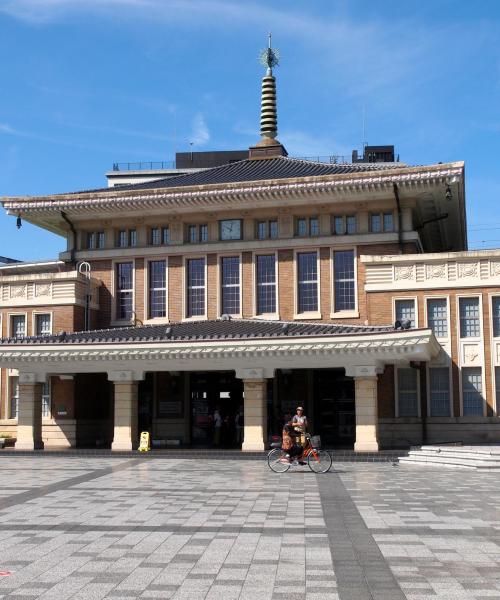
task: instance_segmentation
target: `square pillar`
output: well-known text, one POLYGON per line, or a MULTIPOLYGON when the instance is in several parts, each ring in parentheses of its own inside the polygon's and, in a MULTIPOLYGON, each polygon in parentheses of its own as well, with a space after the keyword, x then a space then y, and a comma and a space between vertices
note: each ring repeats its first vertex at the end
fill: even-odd
POLYGON ((377 375, 370 377, 355 377, 355 405, 356 433, 354 450, 358 452, 375 452, 379 450, 378 439, 378 417, 377 394, 377 375))
POLYGON ((244 425, 242 451, 264 451, 267 444, 267 379, 244 379, 244 425))
POLYGON ((41 376, 33 373, 19 373, 19 380, 18 422, 15 448, 21 450, 34 450, 43 448, 42 434, 42 399, 43 383, 40 382, 41 376))
POLYGON ((144 378, 144 372, 126 371, 110 371, 108 374, 108 379, 114 382, 114 425, 113 438, 111 450, 130 451, 137 448, 139 443, 138 422, 138 381, 144 378))

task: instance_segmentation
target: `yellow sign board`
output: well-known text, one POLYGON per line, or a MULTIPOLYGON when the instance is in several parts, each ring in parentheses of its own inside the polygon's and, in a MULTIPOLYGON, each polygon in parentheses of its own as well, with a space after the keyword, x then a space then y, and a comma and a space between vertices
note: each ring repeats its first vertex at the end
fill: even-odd
POLYGON ((150 433, 147 431, 142 431, 140 437, 140 441, 139 448, 138 448, 140 452, 145 452, 149 451, 151 447, 150 442, 150 433))

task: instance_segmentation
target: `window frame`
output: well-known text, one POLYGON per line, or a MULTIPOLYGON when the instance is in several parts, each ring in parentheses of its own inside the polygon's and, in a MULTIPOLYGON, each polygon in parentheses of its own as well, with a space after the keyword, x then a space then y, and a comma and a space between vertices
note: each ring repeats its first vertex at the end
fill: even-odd
POLYGON ((223 272, 222 265, 222 260, 225 258, 238 258, 239 264, 239 313, 228 313, 231 317, 242 318, 243 308, 242 310, 243 295, 242 291, 243 283, 243 266, 242 253, 238 252, 228 252, 226 253, 217 254, 217 314, 219 318, 224 314, 223 309, 223 285, 222 276, 223 272))
POLYGON ((169 323, 169 264, 168 257, 164 255, 162 256, 158 255, 149 257, 149 256, 145 259, 144 280, 144 299, 145 315, 144 323, 169 323), (150 317, 150 291, 149 287, 150 283, 150 263, 160 261, 165 261, 165 317, 150 317))
POLYGON ((41 393, 42 402, 41 413, 42 419, 52 419, 52 377, 48 376, 45 383, 42 383, 42 395, 41 393), (44 414, 44 405, 48 407, 48 414, 44 414), (48 392, 46 395, 44 392, 45 385, 47 386, 48 392), (44 398, 48 396, 48 402, 44 403, 44 398))
POLYGON ((296 248, 293 255, 294 269, 294 319, 321 319, 321 269, 320 252, 319 248, 296 248), (312 254, 316 253, 317 277, 317 311, 311 311, 299 312, 299 291, 298 254, 312 254))
POLYGON ((182 310, 182 321, 189 321, 206 320, 208 312, 208 259, 207 254, 194 254, 192 255, 187 255, 183 256, 183 273, 182 282, 183 286, 182 301, 183 305, 182 310), (187 287, 188 283, 187 270, 187 262, 194 259, 204 259, 204 282, 205 280, 204 289, 204 314, 200 315, 188 316, 187 306, 188 296, 187 287))
POLYGON ((394 324, 397 318, 396 315, 396 301, 407 301, 411 300, 414 302, 415 310, 415 325, 410 328, 415 329, 419 328, 419 317, 418 296, 396 296, 392 298, 392 319, 394 324))
MULTIPOLYGON (((293 225, 294 227, 294 232, 293 237, 301 239, 310 238, 317 238, 321 236, 321 225, 320 214, 307 215, 305 216, 301 215, 295 216, 293 225), (306 232, 303 234, 299 234, 298 228, 298 224, 300 220, 304 220, 306 225, 306 232), (311 220, 316 218, 317 224, 317 233, 312 233, 311 226, 311 220)), ((278 232, 278 238, 279 236, 279 230, 278 232)))
POLYGON ((420 389, 420 384, 419 369, 413 369, 409 366, 396 366, 394 369, 394 380, 395 388, 394 392, 395 402, 395 418, 403 418, 410 419, 421 418, 421 403, 420 398, 421 394, 420 389), (416 394, 417 414, 412 416, 400 415, 399 404, 400 404, 399 391, 399 371, 402 369, 410 369, 415 372, 416 382, 416 394))
POLYGON ((37 317, 44 315, 48 315, 50 319, 50 332, 47 334, 39 334, 42 335, 53 335, 53 311, 32 311, 32 329, 33 335, 39 335, 37 332, 37 317))
POLYGON ((492 340, 496 340, 500 339, 500 317, 499 322, 498 335, 495 335, 494 317, 493 308, 493 303, 495 299, 498 299, 500 305, 500 293, 489 293, 489 299, 490 323, 490 336, 492 340))
POLYGON ((433 364, 431 362, 426 370, 427 384, 427 416, 434 418, 448 418, 453 416, 453 385, 452 370, 449 364, 433 364), (432 408, 431 387, 431 376, 430 372, 434 369, 441 369, 447 371, 448 389, 448 414, 446 415, 436 416, 432 415, 431 406, 432 408))
POLYGON ((112 326, 116 325, 133 324, 135 319, 136 320, 140 318, 136 313, 136 262, 135 258, 127 259, 124 258, 120 259, 112 260, 113 277, 112 278, 112 317, 111 324, 112 326), (132 263, 132 315, 131 319, 117 319, 117 294, 118 290, 117 283, 117 264, 132 263))
POLYGON ((23 316, 25 325, 25 337, 29 335, 28 328, 28 313, 21 311, 16 311, 7 313, 7 337, 14 337, 12 327, 12 317, 23 316))
POLYGON ((459 383, 460 399, 460 416, 463 417, 479 417, 479 418, 487 416, 487 405, 488 405, 486 396, 485 375, 486 370, 483 364, 477 366, 461 366, 460 369, 459 383), (464 410, 464 388, 463 384, 464 376, 464 370, 469 370, 471 369, 480 370, 481 380, 482 413, 481 415, 465 415, 464 410))
POLYGON ((383 209, 378 211, 369 212, 369 232, 376 234, 389 233, 393 233, 397 231, 396 225, 394 217, 394 210, 383 209), (372 221, 372 217, 378 217, 380 221, 380 228, 378 231, 374 231, 372 221), (391 221, 392 225, 390 229, 385 227, 385 217, 391 214, 391 221))
POLYGON ((279 320, 280 309, 279 304, 279 273, 278 250, 269 251, 263 250, 262 251, 254 252, 252 256, 252 278, 253 284, 252 288, 253 292, 253 316, 261 319, 272 320, 279 320), (275 265, 274 263, 275 271, 275 303, 276 311, 273 313, 258 313, 258 284, 257 261, 257 256, 269 256, 274 255, 275 265))
POLYGON ((8 419, 12 421, 18 421, 19 409, 19 402, 20 392, 19 385, 20 387, 19 378, 19 373, 12 375, 8 369, 7 382, 7 395, 8 409, 7 411, 8 419), (12 381, 13 377, 17 379, 17 398, 16 415, 12 417, 12 408, 13 390, 12 381))
POLYGON ((481 292, 478 294, 461 294, 456 296, 456 307, 457 339, 460 341, 481 341, 483 337, 483 323, 482 300, 483 296, 481 292), (461 317, 460 313, 460 309, 461 299, 472 299, 470 298, 478 300, 479 313, 478 317, 479 321, 479 336, 462 337, 461 317))
POLYGON ((444 342, 450 341, 451 337, 451 323, 450 296, 446 295, 427 295, 423 297, 424 318, 425 326, 426 327, 432 330, 432 328, 429 324, 429 317, 428 302, 435 300, 444 300, 446 304, 447 336, 438 336, 433 332, 437 340, 444 342))
POLYGON ((349 213, 347 214, 335 214, 335 213, 331 215, 331 235, 337 236, 349 236, 356 235, 358 229, 357 218, 356 214, 349 213), (342 222, 342 232, 338 233, 336 230, 336 220, 341 218, 342 222), (349 233, 348 226, 349 219, 354 219, 354 231, 350 232, 349 233))
POLYGON ((330 318, 355 318, 359 317, 358 292, 358 263, 357 246, 348 246, 344 247, 340 246, 330 248, 329 264, 330 286, 330 318), (355 302, 354 309, 341 311, 335 311, 335 252, 353 251, 354 269, 354 282, 355 302))

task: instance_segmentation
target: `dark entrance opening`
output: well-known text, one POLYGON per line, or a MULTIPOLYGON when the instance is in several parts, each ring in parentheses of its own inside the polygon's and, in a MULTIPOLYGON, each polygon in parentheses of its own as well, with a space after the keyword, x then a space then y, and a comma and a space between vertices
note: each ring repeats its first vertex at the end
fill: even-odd
POLYGON ((323 444, 328 447, 353 448, 355 440, 355 394, 354 379, 346 376, 344 369, 318 369, 313 371, 314 409, 315 432, 321 436, 323 444))
POLYGON ((113 438, 114 410, 114 385, 109 381, 106 373, 85 373, 75 375, 74 384, 75 415, 76 423, 76 448, 110 448, 113 438))
POLYGON ((243 381, 235 377, 234 373, 230 371, 198 372, 190 374, 191 426, 191 445, 202 447, 241 448, 242 432, 239 428, 242 424, 242 419, 237 423, 236 418, 240 410, 243 411, 243 381), (221 421, 220 431, 216 432, 216 409, 218 409, 221 421))
POLYGON ((152 436, 153 432, 152 429, 153 409, 154 387, 155 382, 154 379, 154 373, 146 373, 144 380, 139 382, 138 393, 138 434, 144 431, 148 431, 152 436))

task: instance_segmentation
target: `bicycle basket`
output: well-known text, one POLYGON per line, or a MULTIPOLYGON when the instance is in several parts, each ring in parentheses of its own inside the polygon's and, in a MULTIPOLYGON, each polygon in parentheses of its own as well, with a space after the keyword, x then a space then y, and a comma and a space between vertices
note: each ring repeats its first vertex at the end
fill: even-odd
POLYGON ((312 447, 316 448, 320 448, 321 446, 321 437, 318 435, 314 435, 316 436, 311 436, 310 442, 312 447))

